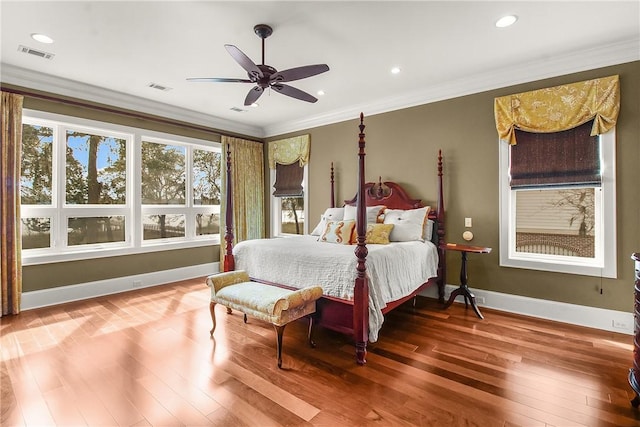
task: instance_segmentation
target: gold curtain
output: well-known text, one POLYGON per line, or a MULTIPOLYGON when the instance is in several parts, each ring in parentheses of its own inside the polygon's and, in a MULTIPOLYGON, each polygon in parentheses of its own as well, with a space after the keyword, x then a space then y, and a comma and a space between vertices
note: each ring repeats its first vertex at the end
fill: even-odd
POLYGON ((1 92, 1 101, 0 178, 2 183, 0 187, 0 211, 1 215, 0 230, 0 292, 2 308, 0 315, 19 314, 22 289, 21 241, 20 224, 20 193, 22 133, 22 113, 23 97, 19 95, 1 92))
POLYGON ((593 136, 605 133, 615 127, 620 107, 619 75, 607 77, 548 88, 495 98, 494 111, 497 130, 500 138, 512 145, 516 144, 515 129, 536 133, 548 133, 568 130, 594 119, 591 135, 593 136))
POLYGON ((268 159, 270 169, 276 169, 276 162, 287 166, 299 160, 300 167, 304 167, 309 161, 310 142, 310 138, 308 134, 290 138, 269 142, 268 151, 268 159))
POLYGON ((221 270, 224 265, 225 246, 224 235, 226 228, 227 148, 230 147, 231 163, 231 175, 233 198, 233 223, 234 245, 238 242, 251 239, 265 238, 264 197, 264 164, 263 143, 223 136, 222 141, 222 182, 223 194, 221 202, 220 220, 221 232, 221 243, 220 250, 221 270))

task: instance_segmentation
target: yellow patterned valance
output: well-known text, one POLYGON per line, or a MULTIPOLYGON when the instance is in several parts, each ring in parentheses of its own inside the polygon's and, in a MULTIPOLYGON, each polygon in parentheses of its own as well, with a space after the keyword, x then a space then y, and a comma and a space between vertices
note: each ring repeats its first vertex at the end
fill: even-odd
POLYGON ((592 136, 605 133, 615 127, 620 106, 619 75, 607 77, 527 92, 495 98, 494 110, 497 129, 500 139, 516 145, 515 129, 536 133, 544 133, 557 132, 571 129, 594 118, 594 122, 591 132, 592 136))
POLYGON ((301 168, 309 162, 310 138, 308 134, 300 136, 269 142, 268 149, 269 168, 275 169, 277 163, 288 165, 298 161, 301 168))

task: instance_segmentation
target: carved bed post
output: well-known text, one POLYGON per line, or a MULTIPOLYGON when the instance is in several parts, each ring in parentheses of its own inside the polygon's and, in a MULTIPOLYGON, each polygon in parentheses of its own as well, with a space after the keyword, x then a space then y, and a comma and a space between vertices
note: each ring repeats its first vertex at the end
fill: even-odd
POLYGON ((366 259, 368 252, 365 242, 366 232, 365 171, 365 138, 363 121, 364 117, 362 113, 360 115, 359 151, 358 155, 359 159, 357 208, 356 216, 357 220, 357 246, 355 250, 355 254, 357 258, 357 275, 354 288, 353 315, 354 337, 357 363, 361 365, 366 364, 366 350, 368 339, 368 314, 369 296, 368 281, 366 273, 366 259))
POLYGON ((438 296, 439 302, 444 303, 444 293, 446 281, 446 251, 439 246, 445 244, 445 214, 443 188, 443 167, 441 150, 439 150, 438 157, 438 189, 437 212, 437 226, 439 262, 438 267, 438 279, 437 283, 438 289, 438 296))
POLYGON ((334 182, 334 166, 332 161, 331 163, 330 184, 330 195, 331 199, 330 203, 330 207, 333 208, 335 207, 335 203, 334 182))
POLYGON ((223 270, 224 272, 233 271, 235 268, 235 262, 232 250, 233 248, 233 240, 234 236, 233 231, 233 191, 231 167, 231 155, 230 146, 227 142, 226 181, 226 212, 225 221, 226 223, 224 239, 226 243, 226 251, 225 253, 223 270))

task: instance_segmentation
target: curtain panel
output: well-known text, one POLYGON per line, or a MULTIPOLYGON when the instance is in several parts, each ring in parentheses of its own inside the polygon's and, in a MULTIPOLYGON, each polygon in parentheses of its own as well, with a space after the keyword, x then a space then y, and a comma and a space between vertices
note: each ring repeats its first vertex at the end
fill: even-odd
POLYGON ((290 138, 269 142, 268 149, 268 159, 270 169, 276 169, 276 163, 286 165, 292 164, 297 161, 302 169, 309 161, 310 143, 310 136, 308 134, 290 138))
MULTIPOLYGON (((232 137, 222 136, 222 188, 226 193, 227 183, 227 149, 230 148, 233 207, 233 226, 234 244, 241 241, 252 239, 264 238, 265 234, 264 199, 264 156, 262 143, 232 137)), ((222 195, 221 200, 220 218, 221 236, 220 251, 221 269, 224 264, 225 246, 224 235, 226 228, 226 195, 222 195)))
POLYGON ((20 198, 21 159, 22 139, 22 114, 23 96, 9 93, 1 92, 1 120, 0 151, 0 211, 1 215, 0 228, 0 281, 1 315, 18 314, 20 310, 22 287, 20 198))
POLYGON ((548 133, 568 130, 593 119, 591 134, 593 136, 605 133, 615 127, 620 107, 619 75, 607 77, 495 98, 494 103, 494 110, 496 126, 500 139, 513 145, 517 143, 515 129, 536 133, 548 133))

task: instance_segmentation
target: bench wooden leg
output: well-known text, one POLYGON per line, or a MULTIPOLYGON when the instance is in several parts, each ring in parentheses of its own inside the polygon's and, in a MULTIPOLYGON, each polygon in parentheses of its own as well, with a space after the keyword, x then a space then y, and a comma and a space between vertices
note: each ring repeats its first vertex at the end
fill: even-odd
POLYGON ((210 336, 212 337, 216 327, 215 309, 216 303, 212 301, 210 303, 210 312, 212 320, 213 327, 212 328, 210 331, 210 336))
POLYGON ((283 332, 286 325, 279 326, 275 325, 274 324, 275 331, 276 329, 277 339, 277 358, 278 368, 282 368, 282 344, 283 332))
POLYGON ((313 315, 310 315, 308 316, 309 320, 308 339, 309 345, 313 348, 315 348, 316 345, 314 341, 313 340, 312 329, 313 331, 313 315))

